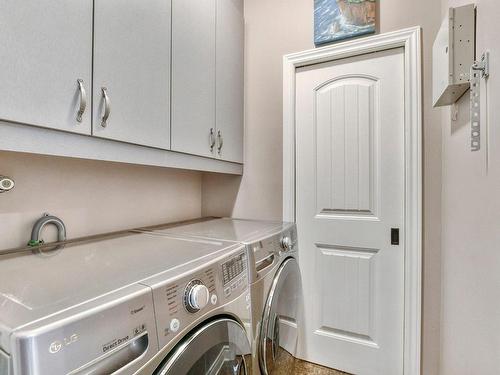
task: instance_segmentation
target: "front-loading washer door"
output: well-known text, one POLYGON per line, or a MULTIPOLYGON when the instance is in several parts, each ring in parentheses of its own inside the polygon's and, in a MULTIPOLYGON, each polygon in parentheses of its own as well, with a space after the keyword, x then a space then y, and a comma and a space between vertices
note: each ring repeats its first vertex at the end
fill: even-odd
POLYGON ((245 329, 237 322, 229 318, 221 318, 203 325, 196 329, 178 344, 160 367, 156 370, 155 374, 162 375, 251 375, 251 349, 245 329))
POLYGON ((302 289, 300 271, 296 259, 292 258, 288 258, 281 265, 276 273, 271 286, 264 309, 260 334, 259 337, 259 362, 261 371, 264 375, 273 374, 275 369, 292 369, 297 347, 297 338, 298 330, 297 326, 300 314, 301 298, 302 289))

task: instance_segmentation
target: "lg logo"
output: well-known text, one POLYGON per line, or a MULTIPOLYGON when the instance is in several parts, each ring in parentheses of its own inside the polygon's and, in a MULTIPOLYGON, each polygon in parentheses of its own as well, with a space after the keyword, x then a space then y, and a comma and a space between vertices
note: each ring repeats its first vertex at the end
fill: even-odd
POLYGON ((51 343, 49 347, 49 352, 52 354, 58 353, 63 347, 64 346, 68 346, 76 342, 79 338, 77 334, 73 334, 67 338, 65 338, 61 341, 57 340, 51 343))
POLYGON ((55 341, 51 343, 49 347, 49 352, 53 354, 54 354, 60 351, 62 347, 62 343, 59 341, 55 341))

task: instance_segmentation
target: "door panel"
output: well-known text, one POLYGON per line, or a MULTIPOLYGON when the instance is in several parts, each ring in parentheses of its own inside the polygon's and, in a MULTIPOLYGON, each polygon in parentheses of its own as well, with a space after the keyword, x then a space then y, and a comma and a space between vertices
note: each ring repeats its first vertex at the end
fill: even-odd
POLYGON ((375 190, 376 166, 377 161, 374 157, 374 152, 376 148, 376 129, 375 124, 377 116, 375 103, 379 102, 378 93, 378 84, 376 80, 370 77, 348 75, 334 80, 316 91, 317 113, 317 163, 318 169, 317 180, 318 214, 341 214, 350 213, 354 215, 375 215, 374 203, 377 197, 375 190))
POLYGON ((401 244, 404 240, 403 214, 404 210, 404 61, 402 48, 301 68, 297 73, 296 121, 297 217, 301 269, 303 273, 306 324, 300 356, 310 361, 356 374, 402 374, 403 364, 404 268, 404 246, 391 246, 391 228, 400 228, 401 244))
POLYGON ((157 0, 130 0, 125 3, 119 0, 95 0, 94 73, 93 106, 94 110, 93 134, 100 137, 166 149, 170 148, 170 80, 171 6, 169 1, 157 0), (107 89, 110 106, 109 118, 103 127, 102 120, 105 105, 102 91, 103 87, 107 89))
POLYGON ((211 157, 216 155, 216 146, 211 150, 210 146, 211 142, 210 129, 215 133, 215 112, 216 36, 216 0, 173 0, 172 53, 172 150, 211 157))
POLYGON ((244 103, 244 82, 244 35, 243 2, 239 0, 217 0, 216 59, 217 72, 216 77, 216 122, 217 130, 223 138, 223 146, 217 156, 225 160, 242 163, 243 159, 244 103))
POLYGON ((317 318, 320 326, 319 331, 327 335, 331 333, 356 338, 368 345, 375 345, 373 328, 373 301, 377 298, 374 294, 374 277, 377 249, 366 249, 351 247, 317 245, 317 263, 316 268, 319 273, 319 280, 330 280, 330 284, 322 283, 319 292, 321 303, 317 318), (331 289, 331 285, 342 286, 331 289))
POLYGON ((82 117, 82 122, 77 121, 77 116, 80 106, 80 95, 78 79, 84 80, 82 86, 90 98, 92 74, 92 14, 93 6, 91 0, 55 0, 43 1, 26 0, 22 1, 0 1, 0 98, 0 119, 83 134, 91 134, 91 109, 89 104, 82 117))
POLYGON ((155 373, 157 375, 176 375, 180 374, 193 375, 203 374, 210 375, 250 375, 251 355, 251 348, 244 328, 238 322, 225 318, 221 318, 205 325, 191 333, 172 350, 170 355, 155 373))

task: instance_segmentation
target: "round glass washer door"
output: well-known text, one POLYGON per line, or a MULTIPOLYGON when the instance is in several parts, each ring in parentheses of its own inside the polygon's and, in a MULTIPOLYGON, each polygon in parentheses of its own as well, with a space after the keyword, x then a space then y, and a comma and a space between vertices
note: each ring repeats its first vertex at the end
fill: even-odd
POLYGON ((166 359, 156 371, 154 375, 178 375, 182 374, 191 375, 251 375, 251 348, 244 328, 237 322, 229 318, 220 318, 201 326, 189 334, 174 348, 166 359))
POLYGON ((302 315, 301 311, 302 301, 302 291, 300 270, 296 259, 292 258, 287 258, 281 265, 276 273, 271 286, 264 309, 260 334, 259 339, 259 363, 262 374, 267 375, 273 374, 278 369, 292 369, 297 346, 297 328, 298 321, 302 315))

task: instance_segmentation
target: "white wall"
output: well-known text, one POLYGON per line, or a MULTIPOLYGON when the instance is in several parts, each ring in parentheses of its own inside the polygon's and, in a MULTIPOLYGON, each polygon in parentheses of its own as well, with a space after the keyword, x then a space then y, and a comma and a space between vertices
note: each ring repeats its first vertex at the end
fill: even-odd
MULTIPOLYGON (((280 219, 282 215, 282 55, 313 48, 313 0, 246 0, 245 5, 246 31, 246 70, 245 79, 246 110, 245 173, 243 178, 233 177, 220 178, 213 175, 203 176, 203 213, 210 215, 231 215, 238 217, 280 219)), ((418 25, 423 27, 424 143, 424 227, 423 374, 428 375, 438 374, 439 364, 440 295, 441 285, 440 266, 441 194, 441 138, 440 113, 431 109, 431 55, 432 43, 441 22, 440 3, 433 0, 380 0, 378 21, 380 33, 418 25)))
MULTIPOLYGON (((15 180, 16 186, 14 190, 0 195, 0 249, 25 245, 29 240, 33 223, 46 211, 64 220, 70 238, 136 227, 151 224, 199 217, 201 213, 201 173, 132 165, 50 157, 6 152, 0 152, 0 174, 7 175, 15 180)), ((45 239, 50 240, 53 233, 49 233, 45 239)))
MULTIPOLYGON (((443 137, 442 243, 442 324, 441 375, 467 375, 471 374, 492 375, 500 374, 500 126, 500 113, 497 108, 500 101, 500 41, 499 36, 500 4, 499 0, 477 0, 477 55, 489 48, 491 55, 491 75, 487 83, 488 108, 483 107, 483 121, 488 119, 489 125, 483 122, 483 133, 482 150, 476 153, 470 152, 469 93, 459 101, 459 120, 451 122, 449 109, 443 110, 443 137)), ((444 17, 449 6, 465 5, 471 1, 442 0, 444 17)))

